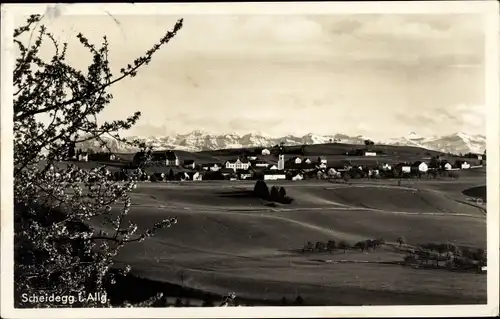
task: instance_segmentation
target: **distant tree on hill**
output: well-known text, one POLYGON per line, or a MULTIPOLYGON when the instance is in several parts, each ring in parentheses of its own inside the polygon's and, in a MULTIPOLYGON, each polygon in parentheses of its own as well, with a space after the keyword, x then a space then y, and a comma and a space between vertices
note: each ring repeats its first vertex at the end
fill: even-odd
POLYGON ((365 241, 360 241, 355 244, 354 248, 357 248, 361 250, 361 252, 365 252, 363 251, 367 249, 367 242, 365 241))
POLYGON ((266 183, 262 180, 258 180, 255 185, 254 190, 254 194, 258 197, 266 200, 270 198, 270 192, 268 187, 266 183))
POLYGON ((338 247, 338 248, 343 250, 345 254, 346 252, 346 251, 349 247, 348 243, 345 241, 343 240, 339 242, 338 247))
POLYGON ((279 201, 279 191, 278 187, 274 185, 274 187, 273 185, 271 189, 270 196, 271 200, 275 201, 279 201))
POLYGON ((284 198, 286 195, 287 194, 285 189, 284 187, 280 187, 279 194, 280 198, 284 198))
POLYGON ((431 157, 431 159, 429 163, 429 168, 433 168, 435 169, 439 168, 440 164, 439 166, 439 161, 437 157, 436 156, 432 156, 434 157, 431 157))
POLYGON ((334 252, 336 248, 336 244, 335 240, 329 240, 327 243, 327 250, 334 252))
POLYGON ((401 246, 406 243, 405 240, 406 239, 402 236, 401 236, 397 238, 397 243, 398 241, 399 246, 401 246))
POLYGON ((294 302, 294 305, 299 306, 304 305, 304 301, 303 298, 299 295, 298 295, 294 302))
POLYGON ((366 140, 364 140, 364 144, 367 146, 374 145, 374 142, 368 139, 366 140))
POLYGON ((68 151, 68 159, 72 159, 75 158, 76 154, 76 149, 75 151, 76 145, 74 142, 71 142, 68 151))
POLYGON ((315 250, 319 252, 321 251, 323 251, 327 248, 326 247, 325 243, 324 243, 320 241, 318 241, 317 243, 316 241, 315 250))

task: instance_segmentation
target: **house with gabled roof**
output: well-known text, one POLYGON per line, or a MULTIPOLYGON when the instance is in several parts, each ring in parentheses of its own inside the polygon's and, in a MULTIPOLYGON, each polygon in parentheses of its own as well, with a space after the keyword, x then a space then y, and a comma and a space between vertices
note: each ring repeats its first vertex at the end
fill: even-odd
POLYGON ((251 165, 250 161, 247 159, 241 159, 238 157, 237 159, 233 161, 229 160, 224 163, 224 168, 233 169, 234 173, 237 170, 241 169, 248 170, 251 165))
POLYGON ((196 168, 196 164, 194 160, 184 160, 183 162, 183 166, 186 168, 194 169, 196 168))

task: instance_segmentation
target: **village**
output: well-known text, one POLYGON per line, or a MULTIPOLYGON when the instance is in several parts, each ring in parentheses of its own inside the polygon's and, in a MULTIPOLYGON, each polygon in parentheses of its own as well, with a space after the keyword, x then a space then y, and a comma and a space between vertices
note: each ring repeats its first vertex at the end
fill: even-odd
MULTIPOLYGON (((379 154, 370 148, 359 148, 345 153, 341 160, 337 160, 330 164, 325 156, 307 156, 292 154, 286 154, 285 147, 281 145, 278 147, 257 149, 250 153, 223 160, 211 162, 198 162, 192 159, 181 159, 175 150, 161 150, 152 152, 147 165, 143 170, 141 181, 166 181, 239 180, 287 180, 298 181, 308 179, 341 179, 345 180, 363 178, 415 178, 444 176, 452 178, 460 177, 456 171, 482 167, 486 161, 486 155, 469 153, 456 158, 437 156, 427 157, 420 160, 398 162, 393 158, 379 154), (349 158, 364 158, 369 160, 360 165, 349 158)), ((121 162, 120 155, 109 153, 95 153, 78 150, 73 157, 76 161, 85 162, 91 161, 108 162, 112 167, 114 162, 121 162)), ((127 180, 127 169, 139 167, 146 159, 144 153, 139 152, 134 155, 129 165, 110 174, 115 180, 127 180)))

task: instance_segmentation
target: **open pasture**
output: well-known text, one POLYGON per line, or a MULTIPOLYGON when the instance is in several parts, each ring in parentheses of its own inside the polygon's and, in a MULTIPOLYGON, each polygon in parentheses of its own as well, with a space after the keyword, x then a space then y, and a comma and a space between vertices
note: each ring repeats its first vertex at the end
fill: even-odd
POLYGON ((292 300, 298 293, 309 303, 323 305, 395 304, 478 303, 486 301, 486 275, 435 270, 418 270, 395 265, 379 264, 383 262, 402 260, 403 254, 394 249, 396 238, 403 235, 409 245, 415 245, 433 242, 448 242, 475 247, 486 247, 486 218, 481 209, 454 200, 467 197, 460 192, 485 182, 480 176, 460 179, 460 189, 440 188, 440 181, 413 181, 411 185, 398 186, 395 180, 376 181, 379 184, 353 183, 351 185, 324 181, 276 181, 267 184, 285 186, 287 194, 295 199, 292 204, 269 207, 250 195, 255 182, 245 181, 226 182, 218 181, 168 183, 140 183, 133 195, 133 205, 129 218, 138 224, 140 229, 150 226, 160 219, 177 216, 179 223, 162 231, 149 240, 133 244, 121 252, 117 259, 131 264, 134 274, 152 279, 174 283, 218 293, 227 293, 228 289, 249 298, 279 299, 284 296, 292 300), (344 240, 353 245, 356 241, 382 237, 389 243, 376 252, 364 253, 348 250, 346 254, 340 251, 322 256, 297 253, 307 241, 344 240), (317 259, 347 260, 365 262, 353 264, 327 264, 317 259))

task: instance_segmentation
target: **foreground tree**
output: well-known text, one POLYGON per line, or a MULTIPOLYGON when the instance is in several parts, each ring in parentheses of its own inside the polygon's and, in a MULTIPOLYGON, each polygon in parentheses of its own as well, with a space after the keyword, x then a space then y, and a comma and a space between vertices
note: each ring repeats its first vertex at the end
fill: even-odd
MULTIPOLYGON (((62 166, 57 160, 60 154, 73 154, 75 145, 87 141, 97 141, 105 149, 108 143, 102 137, 107 136, 144 150, 149 154, 151 150, 137 141, 130 141, 120 138, 119 132, 132 127, 140 117, 139 111, 126 119, 98 124, 98 116, 112 100, 112 95, 108 93, 110 87, 123 79, 136 76, 139 69, 150 63, 154 54, 174 37, 182 26, 182 19, 143 55, 121 70, 119 75, 113 76, 108 59, 108 42, 105 36, 101 46, 97 47, 81 34, 77 36, 82 46, 89 51, 92 61, 86 73, 76 69, 66 62, 67 44, 57 42, 41 23, 41 15, 31 15, 26 24, 14 31, 14 41, 20 52, 13 71, 14 90, 14 227, 15 259, 14 280, 16 284, 15 299, 18 305, 20 294, 48 291, 61 296, 70 294, 104 292, 106 285, 114 282, 113 274, 110 270, 114 265, 113 259, 125 244, 135 241, 141 241, 154 234, 156 230, 175 224, 177 218, 168 218, 139 233, 137 226, 125 220, 131 205, 129 192, 133 189, 140 173, 140 168, 124 183, 112 182, 108 177, 109 171, 101 167, 90 170, 83 170, 73 165, 62 166), (53 44, 54 54, 47 62, 40 57, 39 51, 43 43, 53 44), (34 44, 23 41, 24 36, 29 40, 33 36, 34 44), (51 120, 43 123, 43 117, 51 120)), ((125 265, 121 273, 126 274, 131 268, 125 265)), ((31 306, 56 306, 45 303, 31 306)))

